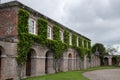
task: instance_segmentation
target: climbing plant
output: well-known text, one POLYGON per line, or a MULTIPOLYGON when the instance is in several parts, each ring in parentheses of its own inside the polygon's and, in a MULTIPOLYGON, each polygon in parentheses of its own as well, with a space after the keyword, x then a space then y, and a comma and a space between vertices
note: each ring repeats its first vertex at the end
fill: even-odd
POLYGON ((79 37, 79 46, 82 47, 83 47, 82 42, 82 37, 79 37))
POLYGON ((22 65, 26 59, 26 53, 28 52, 31 45, 32 44, 31 39, 29 41, 26 35, 27 33, 28 35, 28 25, 29 13, 27 11, 20 9, 18 15, 19 15, 18 18, 18 38, 19 36, 18 49, 17 47, 18 53, 17 60, 20 65, 22 65))
POLYGON ((76 47, 77 45, 77 35, 73 34, 72 35, 72 46, 76 47))
POLYGON ((60 41, 60 27, 56 25, 53 27, 53 32, 54 34, 53 33, 54 40, 60 41))
POLYGON ((42 37, 40 38, 44 40, 47 39, 47 31, 48 25, 47 27, 48 23, 45 19, 39 18, 38 21, 38 36, 42 37))
POLYGON ((69 32, 65 30, 64 33, 64 41, 68 46, 69 44, 69 32))
MULTIPOLYGON (((18 49, 17 47, 18 53, 17 60, 19 65, 21 65, 25 63, 27 59, 27 55, 30 49, 34 43, 36 43, 47 46, 48 47, 54 52, 54 55, 55 59, 59 59, 62 55, 62 53, 70 47, 71 47, 73 46, 69 46, 69 33, 66 29, 64 32, 64 41, 63 43, 60 39, 60 27, 56 25, 53 28, 53 34, 54 34, 53 36, 54 40, 47 39, 47 34, 48 24, 47 20, 43 19, 44 18, 39 18, 37 22, 38 22, 38 35, 34 35, 29 33, 28 26, 29 15, 30 15, 28 11, 21 9, 20 8, 18 15, 18 38, 19 36, 18 49)), ((86 54, 87 50, 86 49, 82 47, 82 38, 79 39, 79 47, 77 47, 77 37, 74 33, 72 36, 72 43, 75 49, 79 52, 82 57, 86 54)))

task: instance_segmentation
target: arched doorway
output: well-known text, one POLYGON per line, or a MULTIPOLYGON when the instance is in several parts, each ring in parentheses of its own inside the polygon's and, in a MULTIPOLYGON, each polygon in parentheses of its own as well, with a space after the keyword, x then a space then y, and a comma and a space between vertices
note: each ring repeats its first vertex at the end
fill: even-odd
POLYGON ((53 53, 51 51, 47 51, 45 57, 45 74, 54 73, 53 68, 53 53))
POLYGON ((117 60, 114 56, 112 59, 112 65, 117 65, 117 60))
POLYGON ((104 59, 104 65, 107 66, 108 66, 108 58, 106 56, 104 59))
POLYGON ((72 55, 73 54, 69 53, 68 58, 68 70, 72 70, 72 55))
POLYGON ((30 50, 27 55, 26 68, 26 76, 31 76, 33 73, 34 75, 34 73, 36 69, 35 64, 36 66, 36 63, 33 57, 36 55, 35 50, 34 49, 30 49, 30 50))

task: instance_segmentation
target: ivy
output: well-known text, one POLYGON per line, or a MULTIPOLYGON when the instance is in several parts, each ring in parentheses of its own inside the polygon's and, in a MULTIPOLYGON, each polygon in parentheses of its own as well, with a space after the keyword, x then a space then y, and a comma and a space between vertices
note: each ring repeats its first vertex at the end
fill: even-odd
POLYGON ((69 32, 65 30, 64 33, 64 41, 68 46, 69 44, 69 32))
POLYGON ((47 26, 48 24, 49 23, 45 20, 41 18, 39 18, 38 21, 38 34, 43 40, 47 39, 47 30, 48 26, 47 26))
POLYGON ((18 15, 21 15, 19 16, 18 17, 18 33, 28 33, 28 19, 30 14, 26 11, 21 9, 20 8, 18 15))
POLYGON ((25 64, 24 63, 25 59, 26 61, 26 56, 32 43, 30 38, 29 40, 26 35, 25 37, 25 34, 28 34, 28 25, 29 13, 26 11, 21 9, 20 8, 19 12, 18 16, 19 14, 18 19, 18 38, 19 36, 18 49, 17 47, 18 52, 17 61, 19 65, 25 64))
POLYGON ((60 27, 58 27, 57 25, 53 27, 53 31, 54 35, 53 33, 54 40, 55 40, 59 41, 60 39, 60 27))
MULTIPOLYGON (((34 35, 29 33, 28 30, 29 32, 28 28, 28 24, 29 14, 30 16, 29 12, 26 11, 22 9, 20 9, 18 15, 18 35, 19 39, 18 46, 17 51, 18 49, 18 55, 17 60, 19 65, 21 65, 25 63, 27 59, 27 55, 30 49, 34 43, 36 43, 46 46, 51 49, 54 53, 54 55, 55 59, 59 59, 62 55, 62 53, 70 47, 69 44, 69 32, 65 30, 64 33, 64 41, 63 43, 60 39, 60 27, 56 25, 53 27, 53 31, 54 35, 53 34, 54 40, 47 39, 47 35, 48 23, 45 19, 39 18, 38 21, 38 35, 34 35)), ((82 58, 87 52, 87 49, 83 48, 82 47, 82 38, 79 38, 79 47, 77 47, 77 37, 74 33, 72 36, 72 42, 74 49, 76 49, 82 58)), ((90 41, 89 43, 89 48, 90 46, 90 41)))
POLYGON ((82 37, 79 37, 79 46, 82 47, 83 47, 82 42, 83 41, 82 37))
POLYGON ((73 34, 72 35, 72 46, 76 47, 77 45, 77 35, 73 34))

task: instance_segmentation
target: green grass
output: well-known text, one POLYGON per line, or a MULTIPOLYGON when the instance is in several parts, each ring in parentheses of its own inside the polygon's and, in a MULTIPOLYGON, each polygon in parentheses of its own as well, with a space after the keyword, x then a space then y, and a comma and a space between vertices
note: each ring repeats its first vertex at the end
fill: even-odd
POLYGON ((120 68, 119 66, 104 66, 102 67, 98 67, 86 69, 84 70, 76 71, 62 72, 54 74, 44 75, 46 76, 40 76, 31 78, 23 79, 26 80, 90 80, 88 79, 81 74, 88 71, 98 70, 105 69, 113 69, 120 68))

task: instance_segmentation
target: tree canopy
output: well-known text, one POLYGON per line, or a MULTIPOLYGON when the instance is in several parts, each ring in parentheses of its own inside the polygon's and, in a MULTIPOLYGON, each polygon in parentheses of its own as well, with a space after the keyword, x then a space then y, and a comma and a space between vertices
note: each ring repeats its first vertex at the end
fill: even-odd
POLYGON ((100 56, 102 56, 106 55, 106 51, 104 45, 100 43, 97 43, 93 45, 92 49, 92 53, 95 53, 97 49, 97 51, 98 51, 100 56))

